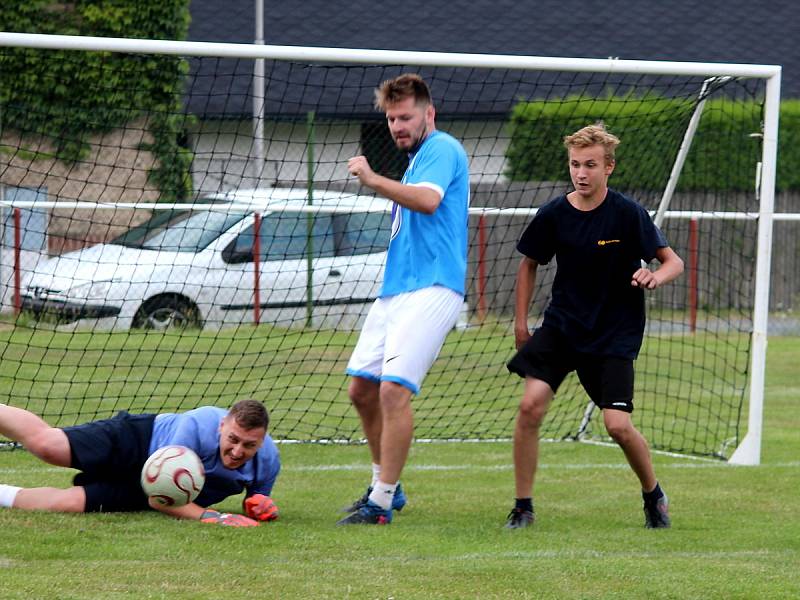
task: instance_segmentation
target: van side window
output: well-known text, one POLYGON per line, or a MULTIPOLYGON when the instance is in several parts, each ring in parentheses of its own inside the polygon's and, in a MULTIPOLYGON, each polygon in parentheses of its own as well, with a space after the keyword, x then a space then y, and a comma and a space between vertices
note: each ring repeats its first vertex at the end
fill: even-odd
MULTIPOLYGON (((260 228, 260 259, 264 261, 295 260, 306 257, 309 232, 314 258, 334 256, 334 240, 330 215, 321 214, 313 215, 312 219, 305 213, 281 212, 268 214, 262 218, 260 228)), ((254 237, 254 224, 251 224, 237 236, 235 240, 224 250, 223 255, 239 257, 248 254, 252 256, 254 237)), ((245 262, 240 259, 234 262, 245 262)))
POLYGON ((333 225, 335 234, 336 256, 349 256, 381 252, 388 248, 391 226, 389 213, 353 213, 344 215, 340 214, 333 215, 333 225))
MULTIPOLYGON (((311 232, 312 256, 318 258, 337 256, 351 256, 382 252, 388 248, 390 232, 390 214, 384 213, 313 214, 313 226, 308 214, 287 211, 268 214, 262 218, 260 230, 260 261, 296 260, 305 258, 307 254, 308 233, 311 232)), ((223 251, 223 259, 229 262, 252 262, 254 224, 250 224, 223 251)))

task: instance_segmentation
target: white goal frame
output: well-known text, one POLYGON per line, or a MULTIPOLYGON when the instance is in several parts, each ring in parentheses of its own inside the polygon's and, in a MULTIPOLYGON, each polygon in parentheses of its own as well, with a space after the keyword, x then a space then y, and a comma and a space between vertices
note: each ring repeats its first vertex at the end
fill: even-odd
MULTIPOLYGON (((225 58, 293 60, 308 62, 337 62, 355 64, 401 64, 436 67, 473 67, 552 71, 590 72, 711 77, 735 77, 764 79, 766 85, 764 112, 763 147, 757 187, 759 205, 758 214, 747 215, 758 220, 755 293, 751 353, 748 428, 746 434, 728 461, 733 464, 756 465, 760 463, 763 415, 773 223, 777 217, 774 213, 781 68, 777 65, 622 60, 613 58, 593 59, 379 50, 150 40, 14 33, 0 33, 0 46, 28 48, 141 53, 188 56, 209 56, 225 58)), ((794 221, 799 216, 785 214, 777 218, 794 221)))

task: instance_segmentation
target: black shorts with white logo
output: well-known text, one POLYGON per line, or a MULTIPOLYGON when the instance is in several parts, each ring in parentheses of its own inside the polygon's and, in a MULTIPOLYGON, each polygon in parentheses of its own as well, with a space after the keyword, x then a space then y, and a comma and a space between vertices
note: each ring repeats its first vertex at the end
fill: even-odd
POLYGON ((74 476, 73 485, 85 487, 86 499, 85 512, 120 512, 146 510, 148 506, 147 498, 141 488, 140 479, 141 470, 149 455, 149 449, 155 415, 151 414, 132 415, 123 410, 112 418, 63 428, 70 444, 73 467, 81 472, 74 476))
POLYGON ((633 409, 634 368, 632 359, 583 353, 574 351, 563 334, 554 328, 544 327, 535 330, 532 336, 507 364, 508 370, 522 377, 529 377, 541 380, 547 383, 555 393, 570 371, 575 371, 583 387, 593 402, 601 409, 613 409, 631 413, 633 409))

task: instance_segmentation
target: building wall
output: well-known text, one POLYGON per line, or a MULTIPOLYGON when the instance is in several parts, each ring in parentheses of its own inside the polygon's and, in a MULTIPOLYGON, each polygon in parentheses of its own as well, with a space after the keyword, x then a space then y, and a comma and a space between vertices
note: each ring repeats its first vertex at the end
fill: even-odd
MULTIPOLYGON (((144 119, 131 122, 127 127, 97 136, 90 140, 90 153, 84 158, 73 163, 56 159, 54 145, 44 138, 24 137, 6 127, 0 143, 6 150, 0 153, 0 198, 8 201, 17 189, 37 191, 40 199, 52 202, 63 201, 75 201, 97 203, 147 203, 159 200, 159 190, 147 179, 155 160, 151 153, 140 148, 140 144, 153 142, 144 119)), ((96 210, 89 208, 48 208, 47 240, 49 253, 56 254, 116 237, 131 225, 131 220, 147 217, 141 212, 135 216, 129 211, 96 210)))
MULTIPOLYGON (((308 133, 307 123, 267 122, 264 128, 264 166, 260 173, 253 140, 252 121, 248 120, 202 121, 190 132, 190 144, 195 154, 192 171, 195 190, 200 194, 211 193, 244 187, 268 186, 280 182, 307 181, 307 157, 308 133)), ((436 126, 461 140, 470 159, 471 178, 474 183, 492 183, 504 180, 505 155, 508 139, 501 122, 451 122, 442 120, 436 126)), ((314 125, 314 180, 321 186, 333 183, 344 183, 350 178, 346 168, 348 159, 360 152, 360 122, 332 124, 321 122, 314 125)))
POLYGON ((51 200, 63 200, 103 202, 150 202, 158 199, 158 191, 148 180, 148 173, 155 162, 150 152, 139 149, 141 143, 153 143, 143 119, 131 123, 126 127, 92 139, 90 154, 77 162, 65 162, 54 158, 55 148, 51 142, 43 138, 21 137, 18 132, 5 128, 0 139, 4 151, 0 153, 0 185, 37 189, 46 189, 51 200))

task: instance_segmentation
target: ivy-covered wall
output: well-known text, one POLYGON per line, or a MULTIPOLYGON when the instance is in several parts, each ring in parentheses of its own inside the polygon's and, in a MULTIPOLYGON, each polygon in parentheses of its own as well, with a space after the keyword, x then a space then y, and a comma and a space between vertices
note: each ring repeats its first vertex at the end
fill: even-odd
MULTIPOLYGON (((4 130, 14 130, 24 137, 40 136, 48 140, 57 160, 69 162, 81 161, 90 154, 90 141, 93 137, 129 127, 132 122, 147 130, 139 149, 150 151, 156 159, 148 178, 165 200, 180 200, 192 194, 189 173, 192 155, 181 143, 187 123, 181 106, 187 65, 183 59, 169 56, 143 56, 98 52, 56 51, 0 48, 0 124, 4 130)), ((189 0, 80 0, 73 2, 57 2, 50 0, 27 0, 4 3, 0 13, 0 31, 14 32, 177 40, 186 38, 189 21, 189 0)))

